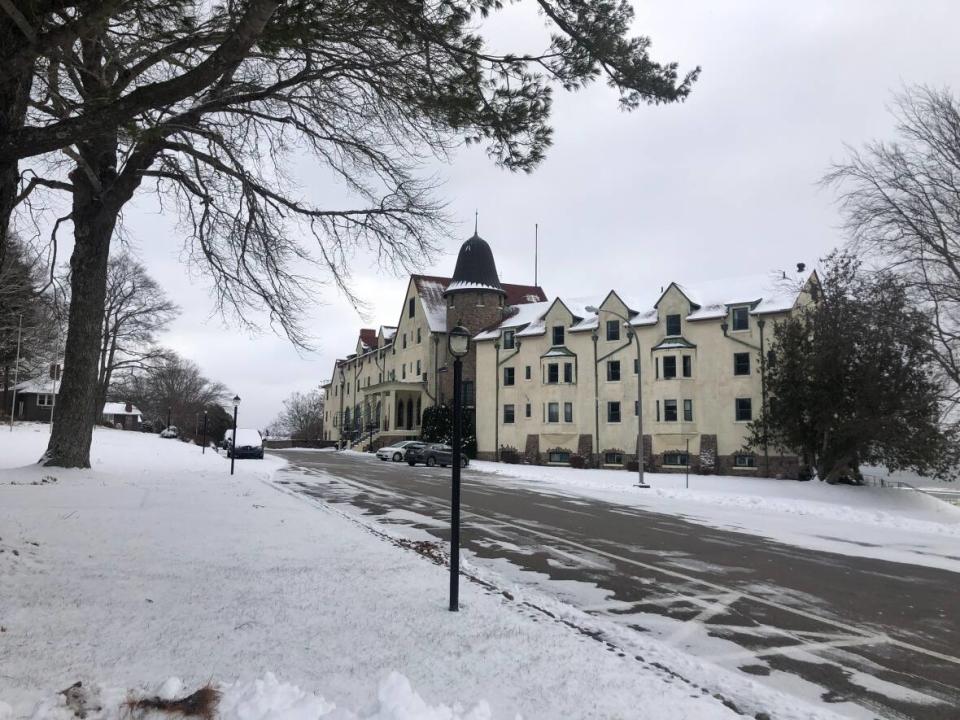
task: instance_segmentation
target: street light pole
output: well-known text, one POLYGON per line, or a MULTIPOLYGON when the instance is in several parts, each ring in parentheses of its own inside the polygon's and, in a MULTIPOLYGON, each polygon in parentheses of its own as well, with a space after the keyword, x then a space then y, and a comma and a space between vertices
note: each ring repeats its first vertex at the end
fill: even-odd
POLYGON ((171 408, 172 407, 168 406, 167 418, 166 427, 169 428, 171 423, 171 408))
POLYGON ((230 474, 233 475, 236 456, 236 442, 237 420, 238 406, 240 403, 240 397, 236 394, 233 399, 233 424, 232 441, 230 450, 231 464, 231 469, 230 474))
POLYGON ((208 414, 208 412, 205 408, 204 413, 202 434, 203 432, 203 441, 202 454, 205 454, 205 450, 207 443, 208 414))
MULTIPOLYGON (((638 481, 636 487, 641 488, 651 487, 645 483, 644 466, 643 423, 642 418, 643 414, 642 399, 642 368, 640 342, 638 335, 631 326, 628 318, 613 310, 603 310, 620 319, 624 324, 629 339, 634 340, 636 348, 637 376, 637 406, 636 411, 638 427, 636 445, 637 449, 638 481)), ((594 306, 587 306, 585 309, 596 314, 598 318, 598 327, 600 310, 594 306)))
POLYGON ((450 331, 448 338, 448 348, 454 359, 453 386, 453 418, 452 463, 451 524, 449 610, 455 612, 459 610, 459 570, 461 471, 462 457, 462 358, 469 352, 470 340, 469 331, 460 325, 450 331))

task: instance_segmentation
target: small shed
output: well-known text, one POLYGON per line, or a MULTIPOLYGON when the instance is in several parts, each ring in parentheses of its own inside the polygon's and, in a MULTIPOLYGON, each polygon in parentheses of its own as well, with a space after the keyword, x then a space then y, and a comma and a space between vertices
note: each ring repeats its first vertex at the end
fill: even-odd
POLYGON ((109 402, 104 405, 102 413, 102 422, 111 425, 117 429, 130 430, 135 430, 139 429, 142 423, 142 415, 140 410, 135 406, 128 402, 124 403, 120 402, 109 402))

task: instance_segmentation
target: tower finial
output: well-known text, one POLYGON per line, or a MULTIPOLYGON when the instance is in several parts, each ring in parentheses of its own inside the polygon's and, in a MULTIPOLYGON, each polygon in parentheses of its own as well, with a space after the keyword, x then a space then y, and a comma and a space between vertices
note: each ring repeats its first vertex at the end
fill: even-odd
POLYGON ((478 233, 478 210, 475 210, 475 226, 474 235, 476 236, 478 233))

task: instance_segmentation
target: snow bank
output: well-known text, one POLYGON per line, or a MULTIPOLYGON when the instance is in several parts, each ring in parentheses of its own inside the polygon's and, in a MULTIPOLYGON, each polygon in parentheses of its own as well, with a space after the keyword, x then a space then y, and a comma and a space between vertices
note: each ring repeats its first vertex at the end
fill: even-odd
POLYGON ((636 488, 636 474, 623 471, 546 466, 517 465, 480 461, 471 462, 470 468, 497 477, 498 481, 523 484, 556 493, 582 496, 656 512, 673 514, 709 526, 768 537, 789 544, 840 553, 930 566, 960 572, 955 550, 960 543, 960 509, 916 491, 760 478, 690 474, 688 490, 684 474, 645 473, 649 489, 636 488))
MULTIPOLYGON (((355 711, 337 706, 320 695, 281 681, 270 671, 261 678, 252 681, 238 682, 217 686, 222 695, 217 707, 217 720, 492 720, 489 704, 481 702, 469 710, 443 705, 430 705, 413 689, 409 680, 402 674, 394 671, 381 681, 375 700, 367 709, 355 711)), ((127 700, 139 696, 122 689, 93 687, 87 695, 88 720, 130 720, 124 704, 127 700)), ((64 696, 60 692, 54 697, 41 700, 29 714, 29 720, 76 720, 75 708, 69 706, 64 696)), ((169 701, 192 693, 179 678, 169 678, 152 694, 169 701)), ((0 701, 0 720, 14 720, 13 707, 0 701)))

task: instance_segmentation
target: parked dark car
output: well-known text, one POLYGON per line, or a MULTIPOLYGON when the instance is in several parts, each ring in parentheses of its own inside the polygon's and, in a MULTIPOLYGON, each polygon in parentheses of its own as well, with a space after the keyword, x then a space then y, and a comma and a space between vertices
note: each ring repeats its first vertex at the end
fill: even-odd
MULTIPOLYGON (((443 467, 451 465, 453 461, 451 447, 443 444, 425 444, 421 446, 415 446, 408 449, 406 453, 406 460, 409 466, 413 466, 419 463, 432 467, 438 464, 443 467)), ((463 453, 461 453, 461 467, 465 467, 468 463, 468 457, 463 453)))

